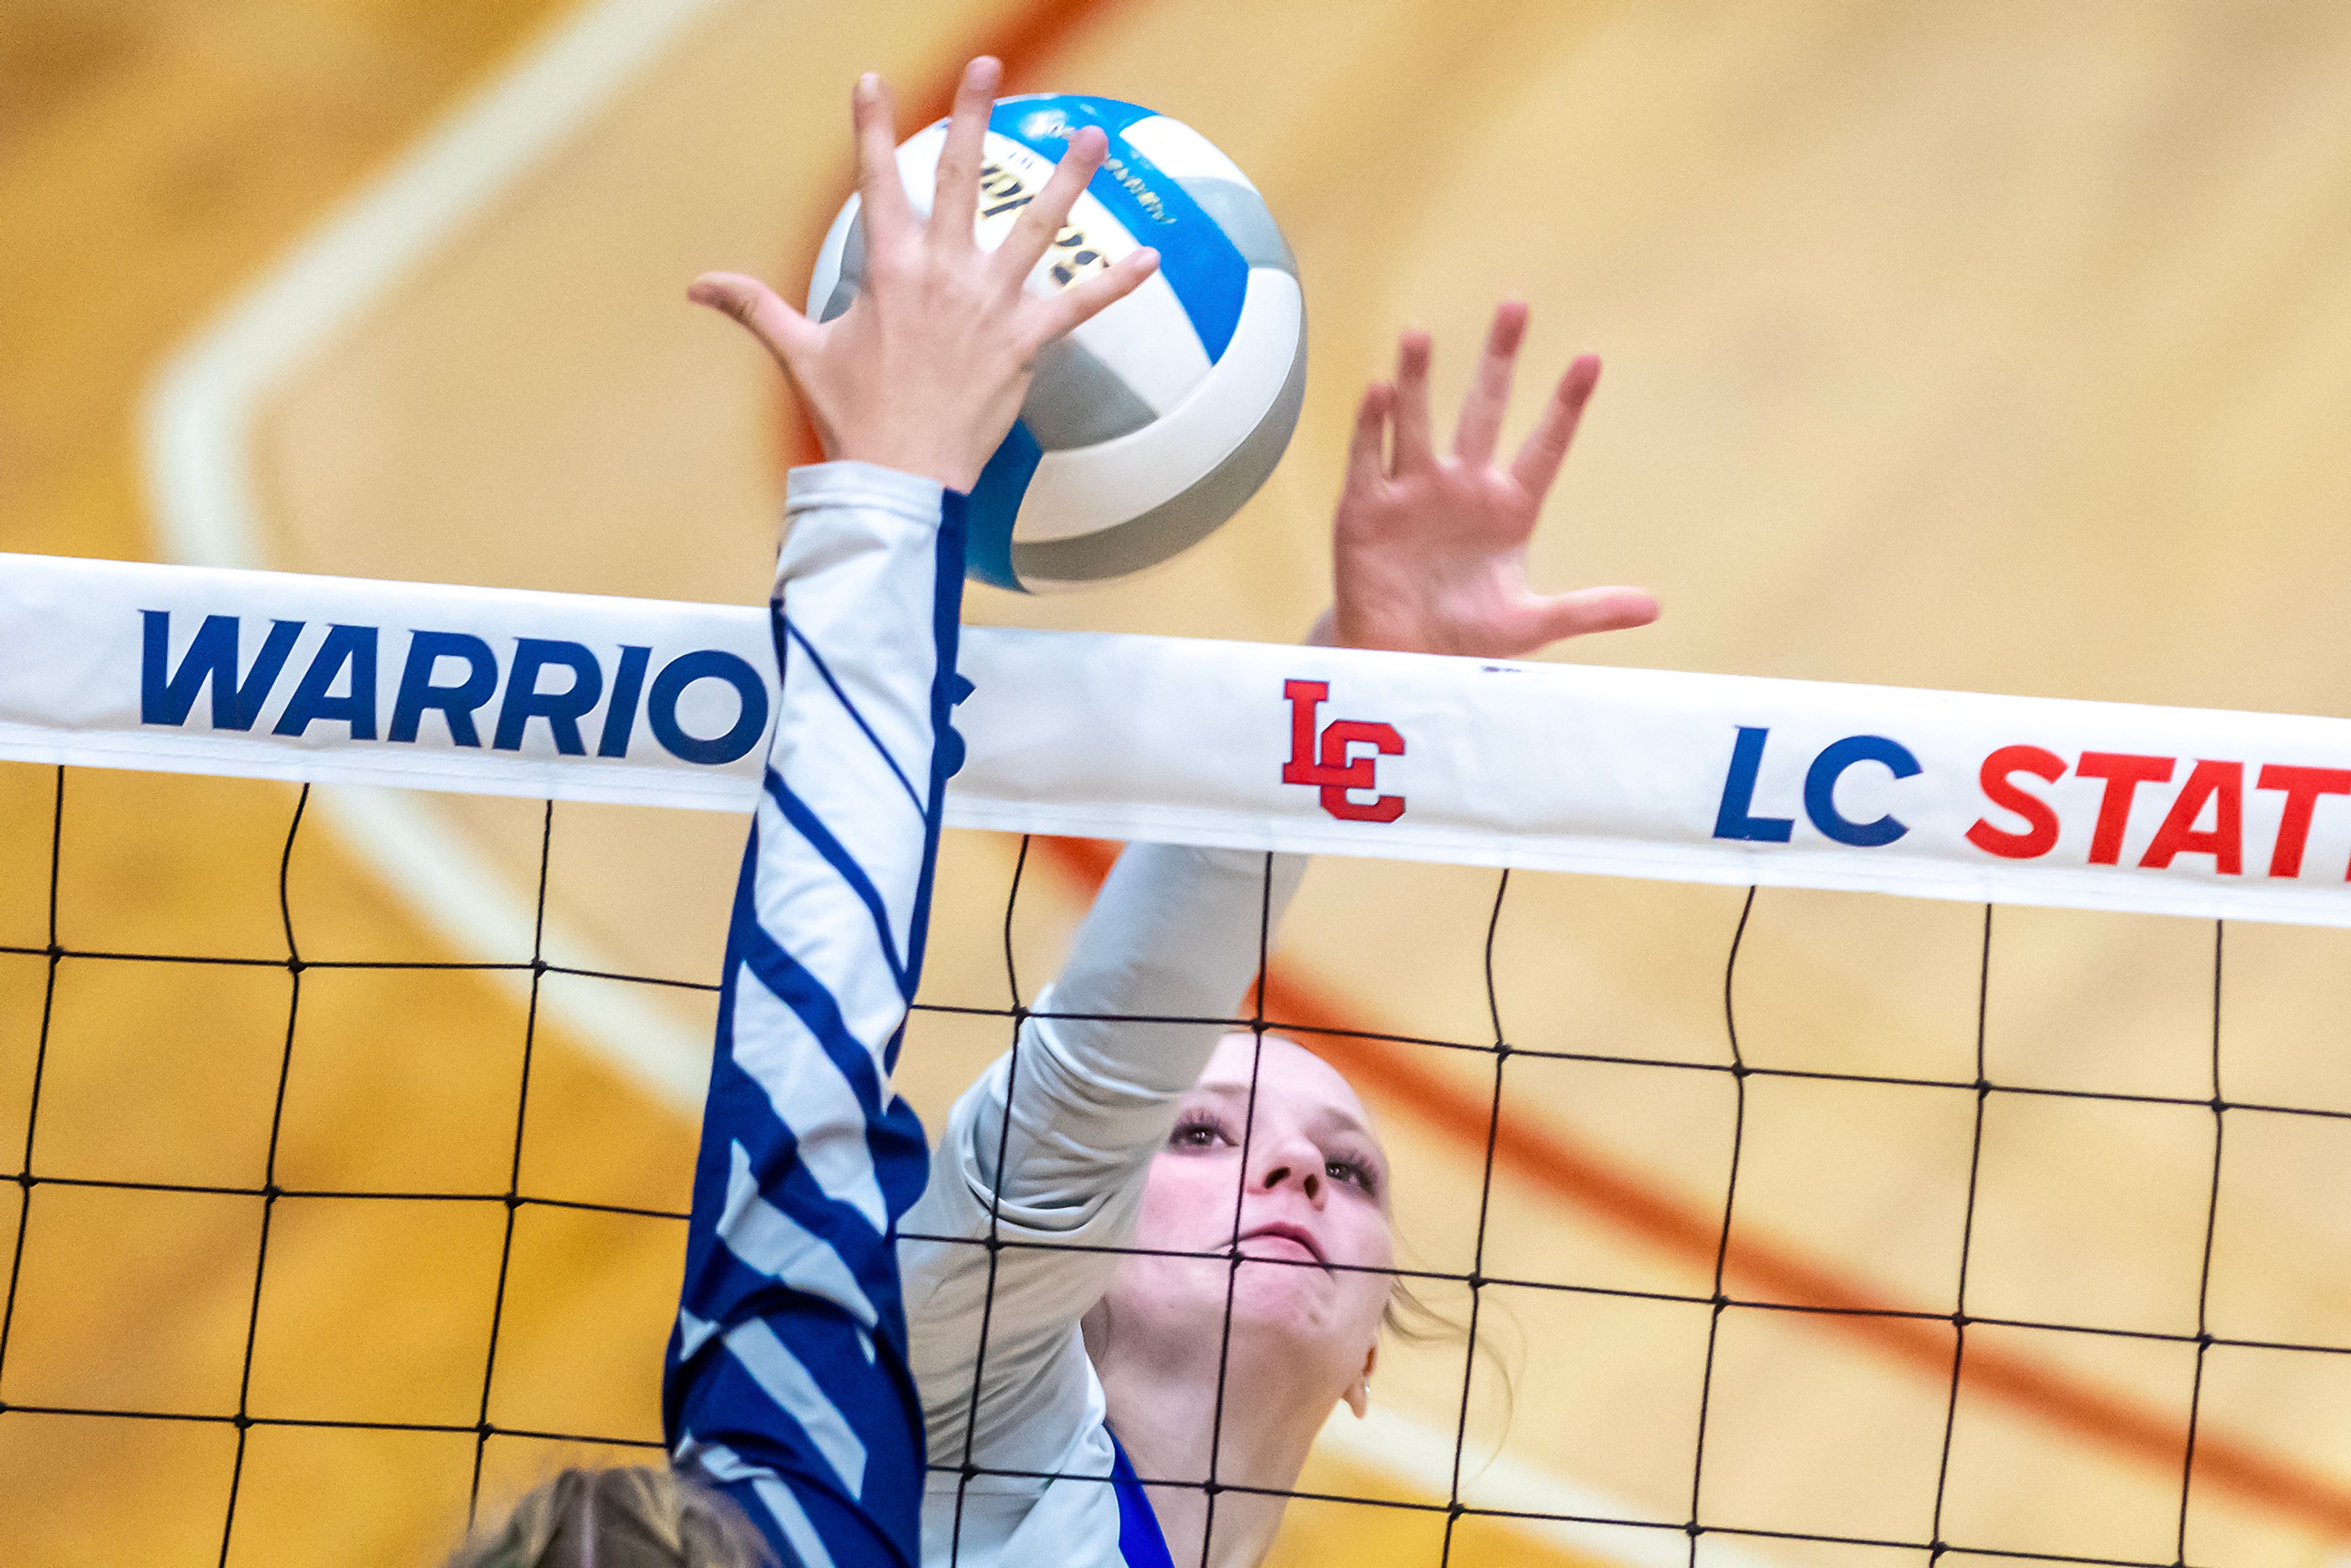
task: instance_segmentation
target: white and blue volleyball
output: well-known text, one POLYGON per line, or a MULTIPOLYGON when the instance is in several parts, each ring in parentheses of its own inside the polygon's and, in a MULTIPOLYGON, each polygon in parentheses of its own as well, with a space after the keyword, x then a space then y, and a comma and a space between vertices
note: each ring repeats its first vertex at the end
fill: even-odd
MULTIPOLYGON (((1008 589, 1040 591, 1086 586, 1155 566, 1206 537, 1240 508, 1270 475, 1294 431, 1303 394, 1306 362, 1303 305, 1293 256, 1259 192, 1232 161, 1190 127, 1141 107, 1094 96, 1038 95, 999 100, 987 133, 977 233, 985 248, 1002 242, 1024 205, 1040 193, 1074 131, 1092 124, 1107 133, 1109 154, 1027 286, 1034 293, 1065 287, 1145 245, 1162 256, 1156 275, 1048 350, 1019 416, 975 486, 967 514, 969 575, 1008 589)), ((827 320, 847 309, 862 278, 863 236, 853 196, 830 229, 811 280, 808 313, 827 320)), ((897 150, 901 176, 916 212, 928 215, 945 122, 913 136, 897 150)))

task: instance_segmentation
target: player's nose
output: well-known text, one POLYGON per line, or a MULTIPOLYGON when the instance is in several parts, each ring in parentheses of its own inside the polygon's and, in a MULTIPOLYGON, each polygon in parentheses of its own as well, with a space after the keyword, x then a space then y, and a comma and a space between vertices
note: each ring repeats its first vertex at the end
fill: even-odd
POLYGON ((1295 1128, 1268 1129, 1252 1153, 1251 1187, 1268 1196, 1290 1188, 1316 1210, 1324 1206, 1329 1186, 1320 1147, 1295 1128))

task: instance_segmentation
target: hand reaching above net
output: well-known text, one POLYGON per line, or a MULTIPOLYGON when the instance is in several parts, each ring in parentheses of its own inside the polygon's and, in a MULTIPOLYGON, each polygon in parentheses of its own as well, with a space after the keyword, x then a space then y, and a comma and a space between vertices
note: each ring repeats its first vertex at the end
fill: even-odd
POLYGON ((1016 418, 1043 350, 1133 289, 1156 269, 1157 252, 1142 248, 1071 287, 1045 296, 1025 293, 1024 285, 1106 154, 1106 140, 1097 128, 1078 130, 1050 180, 994 252, 980 251, 973 232, 985 133, 1002 68, 983 56, 967 65, 958 88, 927 222, 917 219, 899 178, 891 96, 872 72, 861 78, 852 96, 859 192, 866 249, 865 283, 846 312, 828 323, 812 322, 756 278, 716 272, 696 279, 688 297, 733 317, 755 335, 788 374, 830 458, 868 461, 967 492, 1016 418))
POLYGON ((1316 643, 1499 658, 1525 656, 1564 638, 1647 624, 1660 613, 1656 598, 1638 588, 1600 587, 1548 596, 1529 588, 1524 556, 1541 510, 1599 377, 1599 358, 1579 354, 1559 382, 1536 427, 1506 467, 1494 457, 1529 311, 1521 301, 1498 306, 1473 385, 1465 400, 1449 457, 1433 444, 1428 390, 1431 341, 1425 330, 1406 331, 1400 340, 1397 379, 1367 387, 1360 406, 1333 532, 1336 604, 1321 618, 1310 640, 1316 643))

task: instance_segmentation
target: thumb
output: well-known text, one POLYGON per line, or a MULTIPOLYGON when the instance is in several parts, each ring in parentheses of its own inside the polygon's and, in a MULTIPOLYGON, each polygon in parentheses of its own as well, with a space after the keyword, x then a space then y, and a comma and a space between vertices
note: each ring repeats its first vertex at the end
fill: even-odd
POLYGON ((822 330, 758 279, 737 274, 713 273, 699 277, 687 291, 690 301, 718 310, 737 321, 755 337, 789 372, 796 357, 812 350, 822 330))
POLYGON ((1555 596, 1536 598, 1528 608, 1531 651, 1567 638, 1598 632, 1628 629, 1648 624, 1658 618, 1661 609, 1656 598, 1646 591, 1626 587, 1598 587, 1555 596))

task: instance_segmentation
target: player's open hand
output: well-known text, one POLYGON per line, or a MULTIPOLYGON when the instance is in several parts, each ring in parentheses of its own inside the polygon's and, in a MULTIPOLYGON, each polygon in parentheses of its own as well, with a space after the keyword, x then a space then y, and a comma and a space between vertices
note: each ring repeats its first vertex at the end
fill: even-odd
POLYGON ((733 274, 709 274, 695 281, 688 297, 736 318, 761 341, 789 376, 830 457, 872 462, 968 491, 1017 416, 1040 354, 1050 343, 1134 288, 1156 268, 1156 252, 1143 248, 1051 295, 1027 293, 1023 287, 1107 152, 1103 132, 1090 127, 1074 133, 1055 172, 993 253, 978 249, 975 224, 984 136, 1000 74, 998 61, 982 56, 965 68, 938 166, 928 221, 917 217, 900 181, 892 100, 877 76, 861 78, 852 98, 865 260, 862 286, 847 311, 827 323, 814 323, 756 279, 733 274))
POLYGON ((1493 459, 1528 315, 1523 302, 1506 301, 1497 310, 1474 383, 1466 399, 1448 458, 1433 447, 1428 392, 1430 337, 1418 330, 1402 336, 1396 381, 1371 385, 1361 403, 1334 527, 1335 604, 1316 629, 1313 641, 1339 645, 1491 657, 1520 657, 1566 637, 1646 624, 1660 613, 1655 597, 1638 589, 1604 586, 1550 596, 1531 591, 1525 574, 1526 546, 1599 376, 1600 361, 1588 353, 1573 361, 1552 395, 1538 425, 1506 467, 1493 459))

